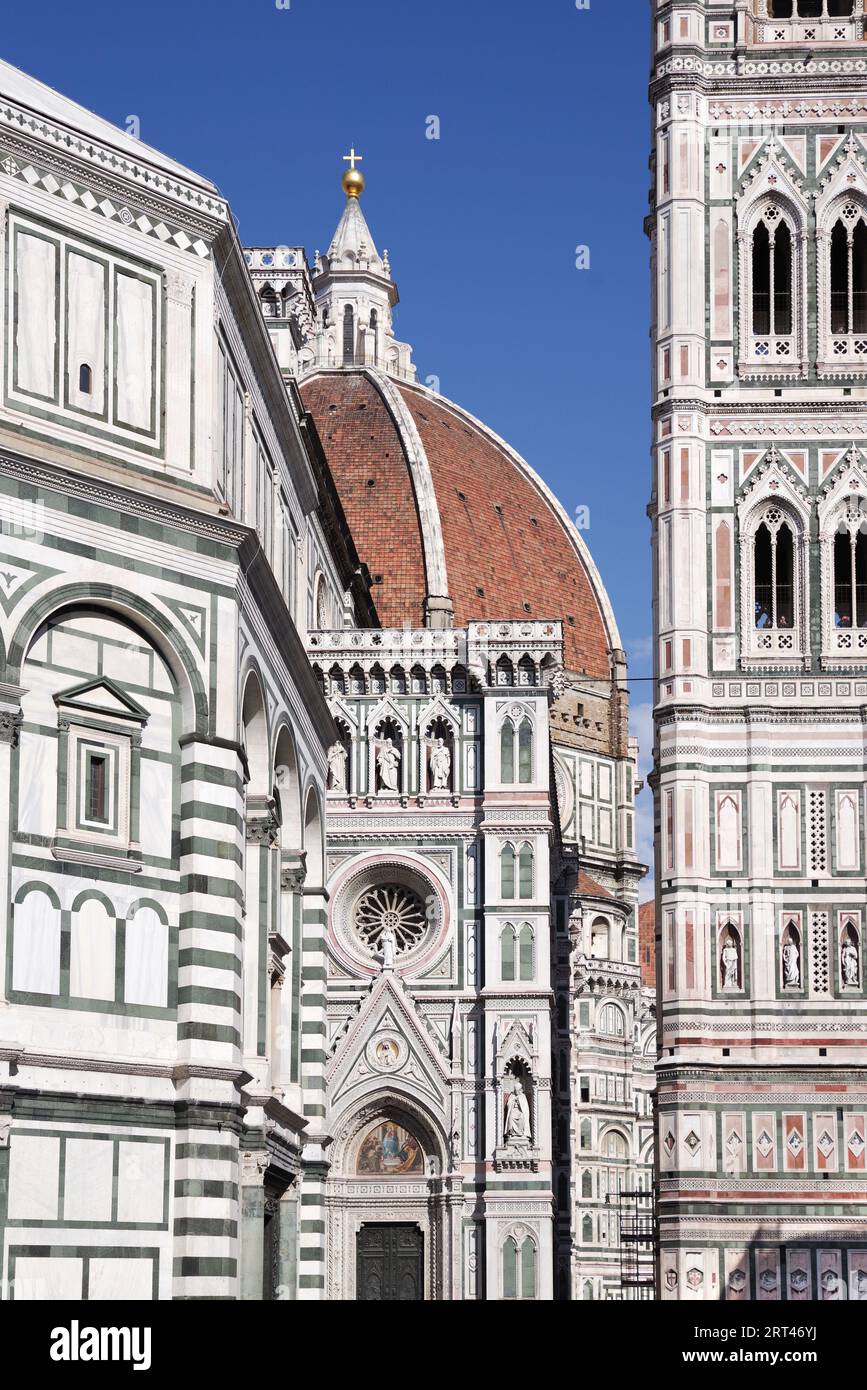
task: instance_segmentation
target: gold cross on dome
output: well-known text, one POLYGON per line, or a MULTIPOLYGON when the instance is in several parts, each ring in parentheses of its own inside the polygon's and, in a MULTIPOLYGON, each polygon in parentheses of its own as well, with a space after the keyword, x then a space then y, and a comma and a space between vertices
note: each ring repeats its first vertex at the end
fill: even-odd
POLYGON ((356 154, 353 146, 349 154, 343 157, 344 162, 349 162, 352 170, 354 172, 356 164, 363 161, 363 157, 356 154))

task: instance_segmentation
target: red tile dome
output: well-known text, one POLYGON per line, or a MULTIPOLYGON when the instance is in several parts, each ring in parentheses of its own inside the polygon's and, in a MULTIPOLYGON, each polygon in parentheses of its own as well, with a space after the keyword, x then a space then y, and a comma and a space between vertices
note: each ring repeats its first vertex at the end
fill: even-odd
POLYGON ((605 678, 610 674, 609 652, 621 645, 608 599, 586 546, 549 490, 527 464, 500 439, 456 405, 421 388, 397 382, 370 368, 319 372, 300 385, 304 403, 314 418, 355 543, 376 581, 373 594, 383 626, 424 625, 430 600, 451 598, 456 626, 484 618, 561 619, 564 627, 566 665, 572 671, 605 678))

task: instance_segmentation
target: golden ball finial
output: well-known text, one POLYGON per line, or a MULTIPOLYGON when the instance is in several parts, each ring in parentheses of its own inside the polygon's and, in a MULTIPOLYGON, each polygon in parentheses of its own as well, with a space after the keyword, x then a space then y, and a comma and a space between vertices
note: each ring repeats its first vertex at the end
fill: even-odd
POLYGON ((363 192, 365 187, 365 181, 363 176, 359 170, 346 170, 342 179, 342 186, 348 199, 359 198, 363 192))
POLYGON ((356 164, 362 162, 363 157, 357 154, 353 146, 349 154, 344 157, 344 161, 350 164, 350 168, 343 174, 342 185, 348 199, 359 198, 365 187, 365 181, 363 175, 355 168, 356 164))

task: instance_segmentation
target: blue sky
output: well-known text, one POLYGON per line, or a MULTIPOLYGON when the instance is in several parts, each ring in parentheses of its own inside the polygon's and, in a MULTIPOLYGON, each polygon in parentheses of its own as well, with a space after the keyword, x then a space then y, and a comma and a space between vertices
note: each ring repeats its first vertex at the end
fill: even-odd
MULTIPOLYGON (((412 345, 421 377, 437 375, 442 390, 508 439, 552 486, 568 509, 590 508, 589 544, 610 593, 635 678, 650 675, 650 551, 645 508, 649 492, 648 249, 642 226, 647 207, 649 20, 644 0, 591 0, 587 11, 568 0, 292 0, 285 10, 274 0, 79 0, 40 0, 39 5, 6 7, 1 56, 121 126, 137 115, 144 140, 210 177, 231 201, 244 242, 326 248, 341 211, 341 156, 355 143, 368 184, 363 207, 380 250, 387 246, 402 297, 395 328, 412 345), (590 247, 590 269, 575 268, 578 245, 590 247), (426 139, 427 117, 439 116, 440 140, 426 139)), ((642 681, 632 689, 635 725, 648 755, 650 684, 642 681)), ((647 854, 646 815, 640 849, 647 854)))

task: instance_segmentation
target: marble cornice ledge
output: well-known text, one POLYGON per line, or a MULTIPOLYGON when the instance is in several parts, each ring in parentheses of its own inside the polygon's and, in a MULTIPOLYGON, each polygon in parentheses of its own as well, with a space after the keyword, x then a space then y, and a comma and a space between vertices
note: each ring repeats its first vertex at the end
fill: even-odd
POLYGON ((229 206, 216 190, 188 179, 175 170, 160 169, 158 152, 152 161, 123 152, 90 135, 84 135, 43 116, 38 117, 10 100, 0 98, 0 145, 29 161, 47 166, 51 171, 126 202, 131 201, 143 210, 176 222, 199 236, 212 240, 229 220, 229 206))
POLYGON ((824 706, 794 707, 779 707, 753 704, 746 698, 737 700, 733 706, 697 705, 676 705, 657 712, 657 725, 690 724, 717 725, 721 724, 770 725, 860 724, 867 720, 867 707, 861 704, 847 708, 824 706))
POLYGON ((139 490, 107 478, 93 478, 70 467, 2 451, 0 455, 0 473, 18 479, 40 489, 75 497, 90 503, 121 511, 223 542, 229 546, 239 547, 250 533, 248 528, 235 521, 223 518, 218 513, 216 499, 210 494, 203 494, 200 508, 188 501, 166 501, 146 488, 171 485, 174 480, 155 470, 152 479, 144 480, 139 490))
POLYGON ((230 1082, 240 1090, 252 1079, 243 1069, 222 1067, 218 1065, 140 1061, 122 1056, 113 1058, 31 1051, 27 1047, 0 1043, 0 1063, 8 1064, 10 1077, 21 1067, 28 1067, 155 1077, 182 1083, 191 1079, 204 1079, 230 1082))

